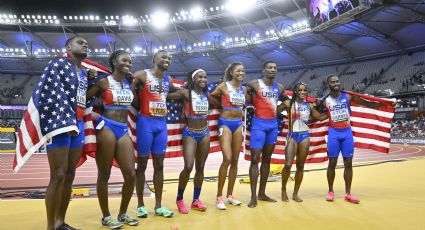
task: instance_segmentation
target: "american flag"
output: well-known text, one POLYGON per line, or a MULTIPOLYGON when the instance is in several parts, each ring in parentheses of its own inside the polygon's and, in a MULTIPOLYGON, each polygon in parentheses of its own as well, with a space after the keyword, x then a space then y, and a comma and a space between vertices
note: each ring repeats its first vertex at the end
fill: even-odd
POLYGON ((72 61, 65 57, 57 57, 51 60, 41 76, 29 102, 28 107, 24 114, 18 133, 15 157, 13 165, 14 172, 17 172, 29 158, 31 154, 38 150, 49 139, 55 135, 71 131, 78 131, 76 116, 76 111, 77 103, 76 99, 78 82, 76 67, 72 61))
MULTIPOLYGON (((395 110, 391 107, 384 107, 372 109, 361 106, 352 101, 350 104, 352 113, 350 118, 356 148, 369 149, 388 154, 390 145, 390 141, 391 121, 395 110)), ((312 120, 308 125, 310 128, 310 146, 307 158, 305 163, 315 163, 327 161, 327 150, 326 137, 328 133, 328 120, 320 121, 316 121, 312 120)), ((285 162, 286 133, 288 132, 288 121, 286 115, 282 121, 280 121, 279 128, 283 127, 282 131, 282 135, 279 135, 272 157, 271 162, 275 164, 281 164, 285 162)), ((245 159, 249 161, 251 157, 249 149, 249 144, 250 130, 249 125, 253 115, 249 115, 254 111, 247 110, 247 120, 248 130, 246 133, 246 139, 245 146, 247 150, 245 153, 245 159)), ((346 91, 346 93, 352 94, 367 100, 389 105, 394 101, 365 95, 346 91)), ((309 97, 308 102, 316 102, 318 99, 309 97)), ((288 96, 292 96, 292 91, 284 91, 288 96)))

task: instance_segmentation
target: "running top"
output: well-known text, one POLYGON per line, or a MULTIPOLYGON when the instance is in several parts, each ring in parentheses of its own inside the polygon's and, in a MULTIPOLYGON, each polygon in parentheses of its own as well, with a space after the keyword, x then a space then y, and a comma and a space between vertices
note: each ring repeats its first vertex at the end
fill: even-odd
POLYGON ((223 110, 238 110, 242 111, 242 109, 245 103, 245 98, 243 86, 242 86, 238 89, 232 86, 230 82, 226 82, 226 84, 228 91, 228 95, 222 95, 221 98, 221 103, 223 110))
POLYGON ((291 111, 292 128, 291 132, 302 132, 309 131, 309 127, 307 125, 311 112, 308 102, 305 101, 301 103, 299 103, 295 101, 292 106, 291 111))
POLYGON ((107 78, 107 79, 109 83, 109 88, 105 91, 101 95, 104 108, 108 109, 127 110, 129 105, 130 106, 134 96, 131 90, 130 85, 127 79, 126 80, 125 78, 123 82, 116 81, 111 74, 107 78))
POLYGON ((145 69, 147 75, 145 83, 143 89, 139 91, 139 100, 140 114, 144 116, 153 117, 165 117, 167 113, 166 98, 169 92, 170 86, 170 81, 168 75, 164 75, 162 79, 162 86, 160 90, 160 79, 153 75, 150 69, 145 69))
POLYGON ((201 94, 196 93, 193 89, 191 92, 191 104, 190 106, 190 102, 184 102, 184 106, 186 118, 191 119, 207 119, 207 117, 209 106, 208 96, 206 92, 204 92, 201 94))
POLYGON ((329 125, 330 127, 342 129, 350 127, 350 118, 351 110, 347 95, 346 93, 342 92, 339 98, 335 99, 330 96, 331 95, 327 96, 325 100, 327 112, 329 119, 329 125))
POLYGON ((280 94, 280 90, 276 81, 272 86, 268 86, 264 83, 263 79, 258 79, 259 87, 257 92, 253 99, 253 103, 255 110, 255 116, 260 118, 267 119, 271 119, 276 117, 276 110, 278 98, 280 94))

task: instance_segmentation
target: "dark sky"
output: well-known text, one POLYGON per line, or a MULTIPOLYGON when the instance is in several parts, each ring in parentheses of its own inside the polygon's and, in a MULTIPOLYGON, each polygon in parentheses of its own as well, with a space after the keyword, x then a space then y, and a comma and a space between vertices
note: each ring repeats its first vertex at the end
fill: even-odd
POLYGON ((204 8, 212 6, 218 6, 224 3, 226 0, 174 0, 156 0, 152 1, 122 0, 79 0, 75 1, 55 0, 0 0, 0 13, 33 14, 49 14, 62 15, 85 14, 90 14, 102 16, 105 15, 116 14, 120 15, 129 14, 136 16, 142 15, 153 12, 155 9, 160 8, 169 12, 177 12, 183 9, 189 10, 193 4, 198 4, 204 8))

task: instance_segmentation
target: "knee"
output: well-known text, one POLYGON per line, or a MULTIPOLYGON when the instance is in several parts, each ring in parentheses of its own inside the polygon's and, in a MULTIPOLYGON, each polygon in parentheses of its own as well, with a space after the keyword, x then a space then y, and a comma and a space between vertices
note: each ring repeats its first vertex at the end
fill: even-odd
POLYGON ((147 162, 146 164, 144 163, 138 163, 136 172, 138 173, 136 174, 142 174, 146 171, 147 167, 147 162))
POLYGON ((57 183, 59 184, 64 182, 67 176, 67 174, 65 170, 59 169, 57 170, 56 170, 52 172, 51 173, 51 182, 53 183, 57 183))
POLYGON ((231 158, 223 157, 222 166, 228 167, 229 166, 231 162, 231 158))
POLYGON ((107 169, 109 170, 98 170, 98 179, 97 179, 98 181, 107 182, 109 180, 111 172, 111 169, 107 169))
POLYGON ((238 159, 232 159, 230 163, 230 166, 233 168, 237 168, 238 164, 238 159))
POLYGON ((284 170, 290 170, 292 166, 292 162, 290 161, 285 161, 284 168, 284 170))
POLYGON ((135 170, 131 170, 129 171, 124 173, 123 175, 124 181, 134 181, 135 179, 136 174, 135 170))
POLYGON ((154 172, 162 172, 163 170, 163 161, 157 161, 159 162, 154 162, 153 166, 154 168, 154 172))
POLYGON ((185 165, 183 169, 183 172, 190 174, 192 172, 193 168, 193 164, 187 164, 189 165, 185 165))
POLYGON ((259 161, 259 157, 257 156, 251 155, 251 165, 257 165, 258 167, 259 161))
POLYGON ((302 172, 304 171, 304 164, 297 164, 296 167, 297 167, 297 171, 302 172))
POLYGON ((68 181, 70 181, 74 180, 76 171, 74 167, 73 169, 67 171, 65 179, 68 181))

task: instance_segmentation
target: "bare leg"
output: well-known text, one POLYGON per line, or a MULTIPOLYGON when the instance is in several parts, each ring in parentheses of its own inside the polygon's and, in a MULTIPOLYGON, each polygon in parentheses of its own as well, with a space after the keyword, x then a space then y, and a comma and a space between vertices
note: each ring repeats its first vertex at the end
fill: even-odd
POLYGON ((136 172, 136 188, 138 200, 138 206, 136 207, 140 207, 144 206, 144 201, 143 197, 145 184, 145 172, 147 167, 149 156, 140 156, 139 154, 138 158, 138 162, 136 172))
POLYGON ((127 134, 118 140, 117 146, 117 150, 115 153, 115 157, 122 173, 124 180, 122 191, 122 199, 121 201, 119 215, 126 213, 128 208, 129 203, 133 194, 136 174, 135 167, 134 150, 131 139, 127 134))
POLYGON ((286 202, 290 200, 289 199, 286 190, 287 181, 288 181, 291 171, 292 163, 298 150, 298 145, 296 141, 291 138, 287 138, 287 143, 285 153, 285 163, 284 167, 282 171, 282 179, 281 196, 281 200, 286 202))
POLYGON ((303 200, 298 196, 298 192, 300 188, 303 179, 304 167, 305 161, 307 157, 309 149, 310 139, 308 138, 304 140, 299 144, 298 149, 296 160, 296 169, 294 190, 293 194, 292 199, 297 202, 302 202, 303 200))
POLYGON ((64 147, 59 147, 47 152, 50 169, 50 179, 49 184, 47 188, 45 200, 46 211, 47 215, 47 229, 50 230, 59 227, 59 225, 56 225, 56 217, 58 216, 62 194, 63 194, 63 187, 68 167, 68 163, 69 149, 64 147))
POLYGON ((183 139, 183 151, 184 167, 179 176, 179 180, 178 189, 181 190, 185 190, 186 187, 189 180, 191 171, 192 171, 195 159, 194 160, 197 146, 197 141, 192 138, 187 137, 183 139))
POLYGON ((354 158, 348 158, 344 157, 343 159, 344 163, 344 176, 345 186, 346 194, 351 194, 351 187, 353 175, 352 160, 354 158))
POLYGON ((248 202, 248 207, 252 208, 257 206, 257 197, 256 190, 259 173, 258 165, 259 163, 261 151, 260 149, 251 149, 251 160, 249 170, 250 183, 251 193, 251 199, 249 203, 248 202))
POLYGON ((163 166, 165 154, 154 154, 156 153, 152 154, 154 171, 153 179, 155 190, 155 209, 160 208, 162 207, 161 203, 162 201, 163 183, 164 177, 163 166))
POLYGON ((111 215, 110 214, 108 203, 108 182, 110 177, 113 160, 116 149, 116 139, 112 131, 107 128, 102 128, 97 134, 97 142, 96 163, 98 171, 97 183, 96 187, 99 204, 102 212, 103 217, 107 217, 111 215))
POLYGON ((327 167, 327 172, 328 188, 329 188, 328 192, 334 192, 333 186, 335 177, 335 171, 337 163, 338 157, 330 157, 329 160, 328 169, 327 167))
POLYGON ((237 175, 238 167, 238 163, 240 152, 241 147, 243 139, 242 130, 242 126, 235 130, 235 131, 232 136, 232 154, 229 172, 229 177, 227 195, 231 195, 233 194, 233 190, 237 175))
POLYGON ((221 135, 219 135, 220 146, 222 151, 223 156, 223 160, 220 166, 218 176, 218 184, 217 197, 221 197, 222 196, 223 188, 226 180, 227 172, 232 158, 232 151, 231 146, 232 138, 232 134, 228 128, 224 126, 220 126, 221 131, 221 135))
POLYGON ((65 180, 63 186, 62 196, 59 209, 58 214, 56 218, 56 224, 60 226, 61 225, 65 222, 65 218, 67 209, 68 208, 71 196, 72 188, 72 184, 75 177, 76 170, 76 166, 80 159, 82 154, 82 147, 78 147, 80 148, 76 148, 69 151, 68 162, 68 168, 66 173, 65 180))
POLYGON ((271 158, 275 145, 267 145, 263 148, 262 161, 262 162, 260 170, 260 184, 258 194, 258 199, 264 201, 272 202, 276 202, 276 200, 266 195, 265 191, 269 174, 270 172, 270 166, 271 158))

